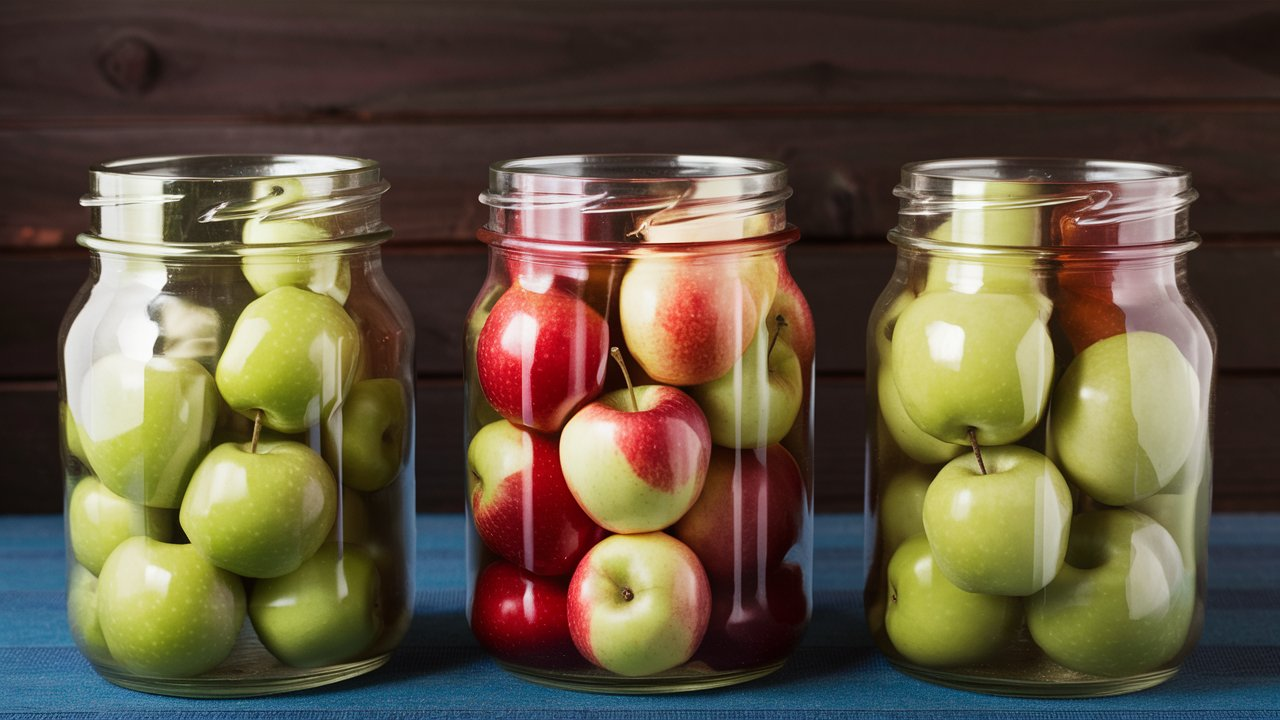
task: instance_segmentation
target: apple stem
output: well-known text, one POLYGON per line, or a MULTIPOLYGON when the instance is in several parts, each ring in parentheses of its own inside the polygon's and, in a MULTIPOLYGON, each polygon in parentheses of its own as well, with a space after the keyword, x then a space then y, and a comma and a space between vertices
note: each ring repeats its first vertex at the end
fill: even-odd
POLYGON ((263 413, 261 409, 255 410, 254 426, 252 435, 250 453, 252 454, 256 454, 260 436, 262 421, 262 417, 263 413))
POLYGON ((638 412, 639 410, 634 387, 620 350, 617 346, 610 347, 610 354, 620 367, 629 392, 634 412, 638 412))
POLYGON ((971 427, 968 430, 968 438, 973 452, 975 456, 980 470, 983 475, 988 474, 982 456, 976 435, 976 429, 971 427))
POLYGON ((624 601, 629 602, 634 599, 634 593, 630 588, 624 587, 621 590, 624 601))
POLYGON ((775 318, 775 329, 768 348, 766 359, 770 356, 782 329, 788 326, 784 316, 782 314, 778 314, 775 318))

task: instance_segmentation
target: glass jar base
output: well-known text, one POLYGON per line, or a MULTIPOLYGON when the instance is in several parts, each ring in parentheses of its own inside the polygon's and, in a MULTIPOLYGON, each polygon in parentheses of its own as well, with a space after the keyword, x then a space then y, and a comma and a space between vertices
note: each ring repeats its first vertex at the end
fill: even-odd
POLYGON ((604 672, 565 672, 549 671, 496 661, 498 665, 508 672, 526 681, 552 688, 605 694, 634 695, 662 694, 699 691, 725 687, 752 681, 773 673, 785 664, 785 660, 770 665, 741 670, 725 671, 697 671, 675 670, 657 675, 644 677, 624 677, 604 672))
POLYGON ((271 673, 262 673, 260 667, 254 667, 255 672, 238 671, 234 666, 193 678, 166 678, 138 676, 113 667, 95 665, 95 670, 108 681, 125 688, 146 693, 189 698, 219 698, 261 696, 309 689, 350 679, 370 672, 384 665, 390 657, 390 653, 349 663, 319 668, 273 668, 271 673))
POLYGON ((1016 697, 1053 698, 1083 698, 1113 696, 1137 692, 1159 685, 1177 673, 1178 667, 1124 678, 1094 678, 1082 675, 1080 679, 1036 678, 1016 679, 1005 677, 986 677, 979 675, 954 673, 943 670, 928 669, 890 659, 890 664, 899 671, 912 677, 934 684, 956 689, 986 694, 1016 697))

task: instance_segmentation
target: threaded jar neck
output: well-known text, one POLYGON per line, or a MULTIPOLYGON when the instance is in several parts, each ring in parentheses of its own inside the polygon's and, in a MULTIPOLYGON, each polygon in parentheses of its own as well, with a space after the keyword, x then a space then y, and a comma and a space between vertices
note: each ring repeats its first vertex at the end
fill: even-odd
POLYGON ((197 155, 122 159, 97 165, 90 170, 90 192, 80 199, 91 212, 90 233, 80 236, 80 243, 94 249, 163 255, 233 252, 246 243, 270 246, 274 237, 291 246, 333 243, 343 245, 385 240, 391 233, 380 217, 380 198, 389 186, 375 161, 353 157, 310 155, 197 155), (256 225, 266 229, 251 241, 246 229, 256 225))
POLYGON ((1060 158, 966 158, 906 164, 894 193, 900 200, 899 221, 889 238, 902 247, 967 250, 980 246, 990 252, 1053 254, 1060 248, 1103 252, 1174 246, 1185 252, 1199 242, 1188 226, 1188 207, 1197 197, 1188 172, 1175 166, 1132 162, 1060 158))

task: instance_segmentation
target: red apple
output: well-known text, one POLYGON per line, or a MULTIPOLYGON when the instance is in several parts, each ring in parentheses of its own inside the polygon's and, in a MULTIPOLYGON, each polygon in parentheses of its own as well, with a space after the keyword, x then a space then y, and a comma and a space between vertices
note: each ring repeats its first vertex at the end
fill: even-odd
POLYGON ((536 293, 517 285, 508 289, 496 303, 487 318, 477 340, 477 372, 482 391, 492 407, 508 420, 538 430, 550 432, 558 430, 576 409, 599 393, 603 383, 608 342, 608 328, 601 315, 574 294, 555 288, 536 293))
POLYGON ((806 504, 804 483, 795 460, 784 448, 775 444, 767 448, 736 450, 717 447, 713 451, 703 492, 693 507, 671 530, 672 534, 686 543, 700 558, 710 577, 720 582, 733 582, 760 576, 779 564, 800 536, 806 504))
POLYGON ((510 562, 539 575, 557 576, 571 574, 585 553, 605 535, 605 531, 593 522, 580 507, 566 484, 560 465, 559 450, 555 440, 502 420, 485 426, 475 435, 468 449, 471 505, 477 532, 489 548, 510 562))
POLYGON ((621 325, 628 349, 648 374, 660 383, 685 386, 704 383, 718 378, 730 370, 756 336, 772 304, 778 283, 778 264, 772 256, 691 258, 658 256, 634 260, 622 280, 619 303, 621 325))
POLYGON ((593 664, 620 675, 633 677, 657 674, 689 661, 701 642, 709 619, 711 600, 707 577, 697 557, 687 546, 663 532, 611 536, 592 548, 574 573, 569 589, 568 610, 570 633, 579 652, 593 664))
POLYGON ((773 304, 769 311, 768 320, 772 331, 777 316, 781 315, 785 320, 786 324, 780 336, 787 341, 799 358, 807 389, 812 371, 816 344, 814 322, 811 310, 803 294, 788 270, 783 255, 778 255, 778 287, 773 304))
POLYGON ((692 507, 702 489, 711 452, 711 439, 707 420, 696 402, 681 390, 659 384, 615 391, 588 405, 570 419, 561 436, 560 459, 568 486, 579 504, 596 523, 613 532, 638 533, 660 530, 674 523, 692 507))
POLYGON ((694 659, 703 661, 716 670, 729 670, 762 666, 784 660, 800 642, 809 619, 810 607, 802 570, 798 565, 786 563, 768 572, 763 583, 758 580, 713 587, 711 613, 706 634, 694 659))
POLYGON ((583 662, 570 637, 567 610, 567 585, 564 581, 535 575, 500 559, 486 567, 477 577, 470 619, 472 632, 480 643, 497 658, 507 662, 538 667, 566 668, 583 662))

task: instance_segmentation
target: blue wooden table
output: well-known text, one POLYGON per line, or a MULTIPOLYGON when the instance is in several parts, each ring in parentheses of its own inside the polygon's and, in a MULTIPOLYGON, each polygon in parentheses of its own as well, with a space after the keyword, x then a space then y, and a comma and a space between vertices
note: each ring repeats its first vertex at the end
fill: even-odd
POLYGON ((934 687, 901 676, 874 652, 861 616, 861 517, 820 516, 815 537, 815 616, 803 648, 779 673, 753 684, 703 693, 655 697, 601 696, 551 690, 519 681, 494 667, 472 640, 463 618, 464 566, 461 516, 421 516, 418 523, 416 619, 402 646, 387 666, 366 677, 322 689, 273 697, 236 700, 188 700, 146 695, 120 689, 97 677, 72 644, 65 621, 63 536, 61 517, 0 516, 0 716, 201 718, 267 716, 295 718, 402 717, 486 718, 491 717, 691 718, 708 717, 1063 718, 1280 717, 1280 515, 1239 515, 1214 517, 1211 539, 1208 611, 1203 639, 1178 676, 1156 689, 1129 696, 1093 700, 1037 701, 989 697, 934 687))

